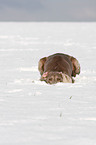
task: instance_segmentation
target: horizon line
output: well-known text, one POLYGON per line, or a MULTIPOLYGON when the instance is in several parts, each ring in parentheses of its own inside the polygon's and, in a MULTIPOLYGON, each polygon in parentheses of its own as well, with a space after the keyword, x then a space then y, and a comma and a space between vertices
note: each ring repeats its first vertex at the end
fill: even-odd
POLYGON ((41 21, 43 20, 39 21, 27 20, 0 20, 0 22, 38 22, 36 23, 42 22, 46 23, 55 22, 57 23, 62 22, 68 22, 66 23, 70 22, 74 23, 75 22, 86 23, 87 22, 91 23, 92 22, 96 22, 96 20, 92 21, 85 21, 87 20, 83 21, 84 20, 80 21, 82 20, 78 21, 80 20, 76 21, 77 20, 70 21, 72 20, 66 21, 41 21))

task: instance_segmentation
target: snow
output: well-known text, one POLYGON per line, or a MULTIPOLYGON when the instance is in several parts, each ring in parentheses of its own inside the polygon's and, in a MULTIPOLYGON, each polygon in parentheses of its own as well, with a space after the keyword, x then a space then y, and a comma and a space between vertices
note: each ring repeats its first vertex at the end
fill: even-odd
POLYGON ((6 22, 1 22, 0 25, 0 145, 65 145, 96 145, 96 23, 60 23, 56 22, 52 23, 42 22, 43 23, 29 22, 24 23, 6 22), (73 56, 77 58, 80 63, 81 67, 81 73, 75 79, 75 84, 68 84, 60 83, 53 85, 49 85, 44 82, 39 81, 40 75, 38 71, 38 62, 40 58, 56 53, 57 52, 65 53, 73 56))

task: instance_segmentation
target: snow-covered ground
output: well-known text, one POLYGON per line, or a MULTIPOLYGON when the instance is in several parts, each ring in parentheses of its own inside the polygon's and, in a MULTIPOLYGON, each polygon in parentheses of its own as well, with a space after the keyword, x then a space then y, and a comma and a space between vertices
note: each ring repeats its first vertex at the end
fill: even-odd
POLYGON ((96 23, 30 23, 5 23, 1 22, 0 25, 0 145, 96 145, 96 23), (81 71, 80 75, 75 78, 75 84, 67 84, 59 83, 55 85, 49 85, 44 82, 39 82, 40 75, 38 71, 38 62, 41 57, 47 56, 57 52, 65 53, 75 57, 79 60, 81 67, 81 71))

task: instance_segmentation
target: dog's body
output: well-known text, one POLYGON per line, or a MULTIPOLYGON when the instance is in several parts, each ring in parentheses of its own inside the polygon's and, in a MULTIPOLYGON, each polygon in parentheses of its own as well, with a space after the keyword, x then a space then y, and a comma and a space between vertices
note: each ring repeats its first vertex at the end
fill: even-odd
POLYGON ((47 57, 45 57, 41 59, 40 60, 38 66, 39 72, 40 70, 41 77, 41 81, 45 81, 46 83, 53 84, 60 82, 64 82, 65 83, 70 82, 68 83, 73 83, 74 81, 72 77, 73 75, 75 78, 76 74, 79 74, 80 72, 80 67, 79 63, 76 58, 73 57, 65 54, 60 53, 56 53, 56 54, 51 55, 47 57))

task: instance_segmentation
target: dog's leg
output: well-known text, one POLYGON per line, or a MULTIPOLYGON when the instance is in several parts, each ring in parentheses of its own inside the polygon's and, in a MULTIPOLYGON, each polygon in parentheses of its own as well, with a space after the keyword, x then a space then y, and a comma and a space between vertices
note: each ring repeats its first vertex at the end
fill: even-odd
POLYGON ((39 61, 38 66, 38 71, 39 69, 41 76, 43 74, 44 70, 44 65, 46 61, 47 57, 43 57, 45 58, 41 58, 39 61))

